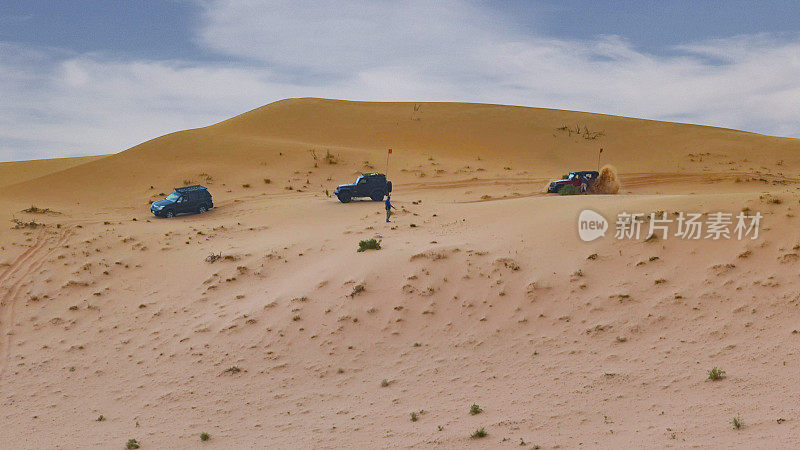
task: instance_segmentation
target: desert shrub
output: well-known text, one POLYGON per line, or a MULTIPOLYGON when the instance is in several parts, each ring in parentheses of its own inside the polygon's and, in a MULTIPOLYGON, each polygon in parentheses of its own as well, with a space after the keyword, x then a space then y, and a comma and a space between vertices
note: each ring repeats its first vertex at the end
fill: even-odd
POLYGON ((223 258, 221 253, 216 254, 212 252, 205 259, 205 261, 209 263, 213 263, 217 261, 218 260, 223 258))
POLYGON ((575 195, 579 193, 579 191, 575 186, 568 184, 564 186, 558 191, 560 195, 575 195))
POLYGON ((365 291, 366 287, 365 288, 365 284, 361 283, 354 286, 352 292, 348 296, 353 297, 365 291))
POLYGON ((720 369, 715 366, 708 372, 708 379, 711 380, 719 380, 725 377, 725 371, 720 369))
POLYGON ((327 163, 331 165, 334 165, 338 163, 338 160, 336 156, 329 151, 331 150, 326 150, 326 154, 324 158, 327 163))
POLYGON ((482 412, 483 411, 481 407, 479 405, 475 404, 472 404, 470 408, 470 414, 472 415, 476 415, 482 412))
POLYGON ((488 434, 483 426, 472 433, 471 438, 482 438, 488 435, 488 434))
POLYGON ((418 416, 417 412, 411 412, 410 415, 410 419, 413 423, 414 422, 418 421, 418 416))
POLYGON ((29 221, 31 222, 27 222, 14 218, 11 220, 14 224, 13 229, 23 229, 28 228, 35 229, 39 227, 45 225, 34 220, 29 221))
POLYGON ((42 214, 47 213, 51 211, 49 208, 40 208, 34 205, 32 205, 28 208, 23 210, 23 212, 30 213, 37 213, 42 214))
POLYGON ((138 449, 140 448, 140 444, 138 443, 136 439, 129 439, 126 443, 125 449, 138 449))
POLYGON ((204 432, 200 434, 200 440, 203 441, 207 441, 210 439, 210 435, 208 433, 204 432))
POLYGON ((358 252, 363 252, 370 249, 374 250, 378 250, 382 249, 380 243, 382 242, 373 238, 368 240, 361 240, 359 243, 359 247, 358 252))
POLYGON ((737 429, 737 430, 742 428, 744 424, 743 423, 739 417, 738 415, 734 417, 731 422, 734 428, 737 429))

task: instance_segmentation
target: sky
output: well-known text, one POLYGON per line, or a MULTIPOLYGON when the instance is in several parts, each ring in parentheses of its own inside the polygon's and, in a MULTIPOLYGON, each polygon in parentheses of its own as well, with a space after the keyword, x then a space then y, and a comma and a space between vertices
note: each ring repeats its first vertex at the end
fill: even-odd
POLYGON ((355 0, 102 0, 0 1, 0 161, 116 153, 165 133, 209 125, 286 97, 319 97, 355 100, 480 102, 575 110, 726 127, 780 136, 800 137, 800 3, 786 0, 573 0, 355 0))

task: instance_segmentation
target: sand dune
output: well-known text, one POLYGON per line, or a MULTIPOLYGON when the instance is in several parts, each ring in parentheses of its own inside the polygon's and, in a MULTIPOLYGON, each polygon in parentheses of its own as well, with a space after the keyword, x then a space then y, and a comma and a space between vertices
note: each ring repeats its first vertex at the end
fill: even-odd
POLYGON ((0 162, 0 187, 4 187, 38 178, 46 175, 90 162, 96 160, 104 158, 106 156, 89 156, 87 157, 59 158, 51 159, 9 162, 0 162))
POLYGON ((145 448, 182 447, 514 447, 792 447, 800 438, 796 408, 800 363, 797 359, 800 233, 797 227, 800 141, 730 130, 565 111, 490 105, 435 103, 367 103, 295 98, 271 104, 210 127, 170 134, 117 154, 5 186, 0 201, 0 331, 0 442, 17 449, 65 446, 109 448, 135 438, 145 448), (760 212, 765 217, 757 240, 614 239, 612 234, 589 243, 578 239, 576 217, 586 207, 612 219, 620 212, 760 212), (397 214, 385 224, 381 203, 358 201, 344 205, 328 195, 337 184, 352 181, 360 171, 385 170, 386 147, 394 148, 389 170, 397 214), (602 162, 616 165, 622 187, 617 195, 544 195, 546 183, 570 170, 595 168, 598 148, 604 147, 602 162), (154 219, 147 203, 184 182, 208 185, 218 207, 206 214, 154 219), (356 253, 360 239, 380 239, 382 249, 356 253), (720 380, 707 379, 713 366, 726 371, 720 380), (745 425, 737 431, 730 422, 735 416, 745 425), (51 211, 23 212, 32 204, 51 211), (470 437, 482 427, 488 436, 470 437))

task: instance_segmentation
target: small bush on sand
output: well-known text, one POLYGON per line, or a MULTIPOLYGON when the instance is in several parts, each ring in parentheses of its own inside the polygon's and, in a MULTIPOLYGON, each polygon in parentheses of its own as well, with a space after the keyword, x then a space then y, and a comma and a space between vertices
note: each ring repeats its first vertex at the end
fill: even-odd
POLYGON ((229 368, 224 370, 222 373, 224 374, 228 373, 229 374, 236 374, 241 372, 241 369, 237 366, 233 366, 229 368))
POLYGON ((488 434, 483 426, 472 433, 471 438, 482 438, 487 436, 488 434))
POLYGON ((359 294, 364 292, 366 288, 365 284, 361 283, 354 286, 352 292, 348 296, 353 297, 359 294))
POLYGON ((213 263, 220 259, 222 259, 222 254, 220 253, 214 254, 213 251, 210 255, 205 258, 205 261, 209 263, 213 263))
POLYGON ((418 421, 418 416, 417 412, 411 412, 410 415, 410 419, 413 423, 414 422, 418 421))
POLYGON ((126 449, 138 449, 140 448, 140 444, 138 443, 136 439, 129 439, 126 443, 126 449))
POLYGON ((470 408, 470 414, 472 415, 476 415, 482 412, 483 411, 481 407, 479 405, 475 404, 473 404, 470 408))
POLYGON ((27 222, 14 218, 11 220, 14 224, 13 229, 23 229, 28 228, 35 229, 41 226, 45 225, 34 220, 27 222))
POLYGON ((720 369, 716 367, 713 367, 708 373, 708 379, 711 380, 719 380, 725 377, 725 371, 720 369))
POLYGON ((731 422, 734 428, 737 429, 737 430, 742 428, 744 424, 743 423, 739 417, 738 415, 734 417, 731 422))
POLYGON ((564 186, 558 191, 560 195, 575 195, 579 193, 578 189, 575 186, 568 184, 564 186))
POLYGON ((338 163, 338 158, 329 151, 331 150, 326 150, 326 154, 324 158, 327 163, 331 165, 334 165, 338 163))
POLYGON ((210 435, 207 433, 204 432, 200 434, 200 440, 203 441, 207 441, 210 439, 210 435))
POLYGON ((40 208, 34 205, 33 205, 28 208, 23 210, 23 212, 28 213, 35 213, 42 214, 47 213, 51 211, 49 208, 40 208))
POLYGON ((373 238, 368 240, 363 240, 359 242, 359 247, 358 252, 363 252, 370 249, 375 250, 380 250, 381 248, 380 241, 373 238))

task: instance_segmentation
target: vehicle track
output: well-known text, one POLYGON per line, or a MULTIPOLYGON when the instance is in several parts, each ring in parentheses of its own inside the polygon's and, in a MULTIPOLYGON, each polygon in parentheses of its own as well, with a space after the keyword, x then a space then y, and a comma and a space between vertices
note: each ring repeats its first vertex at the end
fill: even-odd
POLYGON ((44 265, 56 249, 65 244, 69 236, 69 231, 65 230, 56 238, 49 236, 47 230, 42 230, 37 236, 33 245, 17 257, 0 275, 0 379, 1 381, 10 362, 13 333, 12 329, 16 314, 17 306, 20 300, 19 296, 22 290, 27 284, 44 265), (54 245, 47 245, 54 242, 54 245))

